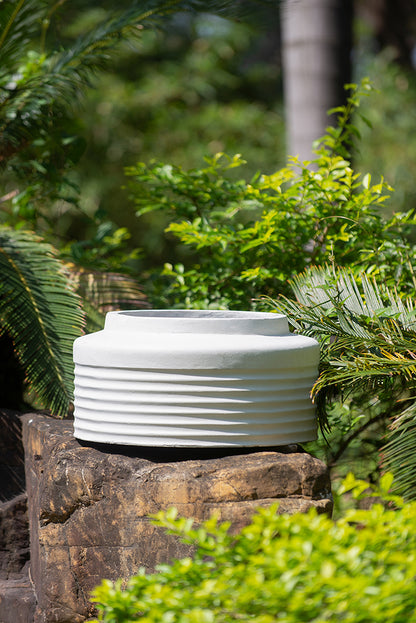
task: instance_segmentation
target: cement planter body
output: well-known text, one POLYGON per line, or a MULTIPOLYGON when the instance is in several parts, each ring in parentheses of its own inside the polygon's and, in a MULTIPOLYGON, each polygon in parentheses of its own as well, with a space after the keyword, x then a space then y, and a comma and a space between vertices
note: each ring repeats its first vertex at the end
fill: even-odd
POLYGON ((74 346, 75 378, 75 436, 82 440, 94 442, 157 447, 237 447, 276 446, 312 440, 316 437, 316 419, 309 391, 318 374, 319 346, 315 340, 289 333, 286 316, 270 313, 221 311, 114 311, 106 315, 105 330, 76 339, 74 346))

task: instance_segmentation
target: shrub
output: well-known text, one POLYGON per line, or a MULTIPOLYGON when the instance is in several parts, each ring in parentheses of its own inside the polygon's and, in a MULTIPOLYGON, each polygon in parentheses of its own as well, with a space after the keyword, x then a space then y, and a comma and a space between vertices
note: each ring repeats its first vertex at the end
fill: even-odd
POLYGON ((338 126, 330 129, 316 148, 313 162, 300 163, 296 158, 290 158, 287 166, 271 175, 257 176, 249 182, 233 179, 229 174, 243 163, 240 157, 228 158, 220 154, 208 160, 204 168, 186 171, 180 167, 159 163, 148 165, 141 163, 128 169, 132 194, 140 216, 152 210, 162 210, 172 220, 167 229, 189 252, 184 264, 176 263, 166 264, 159 280, 160 290, 152 294, 155 305, 177 307, 201 308, 214 307, 246 309, 258 304, 252 301, 263 295, 275 296, 279 293, 289 294, 288 280, 309 266, 327 263, 353 266, 365 264, 373 272, 394 283, 401 277, 402 282, 413 284, 405 262, 412 250, 405 237, 415 221, 411 215, 402 214, 385 219, 381 210, 391 189, 381 180, 373 185, 370 175, 360 175, 354 171, 347 153, 356 128, 350 121, 351 112, 358 108, 360 97, 371 88, 366 80, 361 87, 352 87, 347 106, 337 109, 338 126))
MULTIPOLYGON (((391 474, 382 477, 379 490, 374 489, 371 495, 383 495, 385 502, 396 505, 396 510, 377 502, 369 510, 349 510, 337 522, 312 510, 308 514, 276 515, 276 506, 258 510, 251 523, 236 536, 229 533, 229 524, 218 524, 214 517, 195 528, 190 519, 178 518, 174 509, 157 515, 156 523, 196 547, 195 555, 158 568, 157 574, 147 575, 143 569, 122 590, 122 583, 105 581, 94 591, 94 600, 100 612, 99 620, 108 623, 124 623, 140 620, 144 623, 227 623, 237 620, 264 623, 279 621, 286 623, 329 621, 410 623, 416 621, 416 597, 414 587, 416 568, 416 503, 404 505, 400 499, 387 494, 392 482, 391 474)), ((351 476, 344 481, 343 491, 352 491, 353 497, 360 497, 368 483, 357 481, 351 476)))

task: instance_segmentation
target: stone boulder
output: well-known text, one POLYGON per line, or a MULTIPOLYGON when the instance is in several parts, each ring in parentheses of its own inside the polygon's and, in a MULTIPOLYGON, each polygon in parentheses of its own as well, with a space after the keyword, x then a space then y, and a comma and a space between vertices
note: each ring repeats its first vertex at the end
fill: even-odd
POLYGON ((234 531, 249 523, 255 509, 279 502, 279 512, 303 512, 314 506, 320 512, 330 513, 332 509, 329 476, 325 465, 296 446, 277 450, 221 452, 171 450, 168 456, 163 450, 154 449, 100 448, 83 445, 73 437, 73 422, 66 420, 60 421, 41 415, 24 415, 24 438, 31 538, 31 572, 38 600, 34 623, 82 623, 94 614, 89 600, 90 592, 102 579, 128 578, 141 567, 151 572, 157 564, 190 554, 190 548, 151 523, 148 515, 175 505, 181 515, 203 521, 215 511, 222 520, 231 520, 234 531))

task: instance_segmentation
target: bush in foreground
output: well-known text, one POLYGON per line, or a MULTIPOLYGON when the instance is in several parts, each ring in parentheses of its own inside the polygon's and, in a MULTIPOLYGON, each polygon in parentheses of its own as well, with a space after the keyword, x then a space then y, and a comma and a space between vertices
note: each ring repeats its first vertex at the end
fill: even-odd
MULTIPOLYGON (((276 506, 258 511, 251 523, 236 536, 228 533, 229 524, 219 524, 214 517, 195 528, 191 520, 177 517, 175 509, 156 516, 156 523, 196 547, 195 555, 158 568, 158 573, 147 575, 142 569, 122 590, 122 581, 112 583, 106 580, 95 590, 93 599, 99 610, 99 620, 108 623, 126 623, 139 620, 145 623, 228 623, 234 621, 253 621, 260 623, 280 621, 285 623, 339 621, 355 623, 366 622, 412 623, 416 621, 416 503, 403 505, 401 499, 388 494, 393 478, 388 474, 381 479, 380 490, 373 490, 373 495, 382 495, 384 503, 375 503, 369 510, 349 510, 336 522, 312 510, 308 514, 276 515, 276 506)), ((358 498, 369 485, 350 476, 344 483, 343 488, 358 498)))

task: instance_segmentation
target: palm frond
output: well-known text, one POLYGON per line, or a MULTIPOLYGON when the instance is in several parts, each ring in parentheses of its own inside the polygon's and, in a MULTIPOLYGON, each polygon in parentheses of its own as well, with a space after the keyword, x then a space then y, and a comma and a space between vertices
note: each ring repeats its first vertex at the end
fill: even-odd
POLYGON ((412 360, 416 344, 416 328, 414 304, 410 299, 402 300, 396 292, 372 282, 363 274, 356 277, 349 271, 341 269, 335 272, 330 269, 313 268, 297 277, 291 282, 296 301, 283 296, 272 303, 278 310, 288 315, 289 322, 298 330, 316 337, 324 346, 324 355, 351 357, 368 354, 384 358, 399 353, 395 360, 398 366, 407 358, 407 353, 412 360))
POLYGON ((40 55, 27 76, 22 75, 19 68, 26 61, 24 47, 20 52, 20 57, 16 57, 16 45, 22 37, 22 25, 30 26, 29 31, 33 35, 34 27, 39 28, 38 10, 31 14, 24 10, 24 3, 18 2, 19 11, 9 15, 9 2, 0 4, 0 23, 3 27, 0 38, 4 45, 0 47, 0 58, 4 67, 3 54, 7 54, 7 45, 14 52, 8 56, 15 59, 15 67, 7 66, 0 96, 0 162, 5 164, 9 158, 37 136, 41 128, 45 128, 50 122, 52 109, 63 105, 66 109, 78 101, 86 88, 91 86, 91 77, 108 62, 110 52, 115 45, 124 39, 139 35, 143 26, 143 22, 153 24, 167 15, 179 4, 179 0, 160 0, 151 2, 135 2, 129 9, 118 15, 104 21, 85 35, 78 38, 74 44, 61 51, 56 51, 44 56, 40 55), (7 27, 11 19, 13 27, 7 27))
POLYGON ((97 331, 103 328, 106 312, 122 309, 136 309, 145 308, 149 306, 146 298, 135 279, 127 275, 116 273, 107 273, 96 271, 91 271, 71 265, 70 269, 73 286, 81 298, 86 316, 86 328, 87 332, 97 331))
POLYGON ((39 24, 45 10, 46 5, 43 0, 2 0, 0 8, 0 55, 2 62, 0 68, 0 85, 2 81, 2 78, 10 73, 10 69, 15 66, 18 61, 22 59, 28 45, 39 30, 39 24))
POLYGON ((84 319, 79 298, 73 291, 63 265, 57 258, 52 247, 30 232, 18 231, 0 226, 0 333, 6 332, 12 339, 20 364, 25 372, 28 385, 37 395, 42 404, 58 416, 66 416, 72 398, 73 368, 72 348, 74 339, 81 334, 84 319))
POLYGON ((416 391, 416 333, 414 301, 401 299, 397 293, 371 281, 364 275, 354 276, 349 270, 311 269, 297 277, 293 284, 296 301, 282 297, 273 304, 280 312, 285 313, 296 330, 313 336, 321 342, 321 356, 320 375, 313 389, 320 422, 325 424, 326 407, 335 396, 343 397, 349 393, 368 397, 368 401, 376 400, 385 406, 392 422, 387 434, 384 450, 384 465, 394 473, 397 487, 401 494, 416 500, 416 402, 410 398, 416 391))
POLYGON ((306 306, 318 305, 328 311, 340 306, 356 315, 372 318, 383 317, 394 317, 406 328, 416 327, 414 302, 410 299, 403 300, 397 292, 383 286, 379 286, 376 281, 371 281, 364 272, 356 276, 350 271, 343 269, 334 270, 328 267, 322 268, 317 267, 310 269, 294 278, 291 283, 293 292, 298 302, 306 306))
POLYGON ((412 301, 402 301, 395 292, 371 282, 364 274, 356 278, 350 271, 314 268, 298 276, 292 283, 296 300, 281 297, 273 303, 277 310, 287 315, 289 321, 297 331, 315 337, 321 344, 321 368, 320 375, 313 389, 313 396, 318 406, 318 415, 324 422, 326 403, 336 394, 357 391, 398 391, 410 382, 416 382, 415 365, 416 361, 416 328, 412 301))
POLYGON ((390 427, 389 441, 383 449, 382 459, 384 467, 395 475, 395 489, 404 497, 411 500, 416 500, 416 401, 414 401, 403 410, 399 416, 394 419, 390 427))

